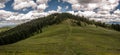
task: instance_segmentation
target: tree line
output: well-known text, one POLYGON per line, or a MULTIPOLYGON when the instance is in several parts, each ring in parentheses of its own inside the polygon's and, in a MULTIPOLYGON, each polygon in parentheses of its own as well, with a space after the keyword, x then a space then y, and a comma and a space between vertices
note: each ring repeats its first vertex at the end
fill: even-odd
POLYGON ((54 13, 56 14, 49 15, 49 16, 36 19, 30 21, 17 26, 13 28, 6 31, 0 33, 0 45, 4 45, 14 43, 27 38, 33 35, 34 35, 35 32, 40 33, 44 32, 42 30, 43 28, 51 25, 58 24, 65 20, 70 19, 76 20, 77 21, 76 25, 77 23, 80 27, 82 21, 83 22, 84 22, 89 25, 96 25, 96 28, 98 26, 106 28, 113 29, 119 31, 120 31, 120 25, 118 24, 112 24, 112 25, 100 22, 97 22, 93 20, 89 20, 87 17, 86 19, 83 15, 82 17, 73 15, 68 13, 54 13))

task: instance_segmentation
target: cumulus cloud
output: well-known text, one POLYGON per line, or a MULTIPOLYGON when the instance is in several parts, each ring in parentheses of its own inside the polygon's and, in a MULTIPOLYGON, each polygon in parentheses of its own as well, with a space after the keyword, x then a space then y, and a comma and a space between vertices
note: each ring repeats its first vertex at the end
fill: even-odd
POLYGON ((118 1, 120 0, 88 0, 90 1, 86 0, 62 0, 69 3, 73 5, 72 6, 73 10, 78 10, 82 9, 87 10, 94 10, 96 8, 100 8, 100 10, 106 10, 110 11, 114 9, 116 8, 114 7, 117 7, 119 3, 118 1), (78 7, 77 9, 75 8, 78 7), (99 4, 99 5, 98 6, 98 4, 99 4))
POLYGON ((98 4, 94 3, 89 3, 88 6, 88 10, 92 10, 98 7, 98 4))
POLYGON ((61 12, 62 8, 63 7, 59 6, 58 7, 57 11, 60 12, 61 12))
POLYGON ((119 14, 120 16, 120 10, 119 9, 115 11, 113 11, 115 12, 111 14, 110 11, 116 10, 115 9, 119 4, 119 0, 88 0, 90 1, 86 0, 64 0, 62 1, 67 2, 71 4, 72 6, 72 8, 74 11, 69 11, 67 12, 75 15, 76 15, 88 17, 91 19, 93 19, 97 21, 107 22, 116 21, 120 21, 120 20, 117 20, 120 18, 119 14), (97 12, 94 12, 95 9, 97 9, 97 12), (79 12, 73 12, 76 11, 77 10, 79 12), (79 10, 81 10, 85 11, 83 12, 79 10))
POLYGON ((113 14, 111 14, 107 11, 100 11, 96 13, 97 12, 91 11, 83 11, 85 12, 81 11, 76 12, 74 11, 67 11, 67 13, 70 13, 74 15, 83 16, 87 17, 91 20, 99 21, 104 22, 109 22, 107 23, 115 21, 113 22, 120 22, 120 18, 119 20, 120 16, 119 17, 120 13, 120 10, 118 8, 116 11, 115 10, 113 14))
MULTIPOLYGON (((1 19, 10 20, 28 20, 35 19, 35 18, 47 16, 49 13, 53 13, 53 11, 45 12, 43 11, 48 7, 47 2, 50 0, 38 0, 35 2, 32 0, 14 0, 13 7, 14 10, 27 10, 27 8, 31 7, 35 10, 30 11, 27 13, 26 14, 13 12, 4 10, 0 10, 0 21, 1 19)), ((56 12, 55 10, 54 12, 56 12)))
POLYGON ((2 3, 0 3, 0 8, 4 8, 6 6, 2 3))
POLYGON ((0 8, 4 8, 5 7, 5 3, 9 1, 10 0, 0 0, 0 8))
POLYGON ((38 10, 34 10, 32 11, 31 11, 26 14, 20 14, 20 13, 15 15, 15 14, 10 16, 5 19, 8 20, 15 20, 13 21, 22 20, 30 20, 38 18, 47 16, 54 13, 60 13, 60 12, 53 10, 46 12, 39 12, 38 10))
MULTIPOLYGON (((113 14, 110 14, 110 11, 114 10, 116 7, 116 5, 117 7, 119 3, 118 1, 120 0, 88 0, 90 1, 86 0, 64 0, 62 1, 67 2, 71 4, 73 11, 66 11, 66 12, 76 15, 88 17, 91 19, 93 19, 97 21, 105 21, 103 22, 107 21, 105 22, 114 21, 118 21, 118 19, 120 18, 119 14, 120 16, 120 11, 119 9, 113 12, 113 14), (95 10, 97 7, 98 11, 96 12, 94 12, 94 8, 95 10), (74 12, 77 10, 79 12, 74 12), (81 11, 82 10, 84 11, 81 11)), ((48 4, 47 3, 51 0, 36 0, 36 2, 35 2, 32 0, 14 0, 13 7, 14 10, 21 10, 26 11, 27 9, 27 8, 31 7, 35 10, 29 11, 29 12, 25 14, 12 12, 10 11, 0 10, 0 21, 1 19, 10 20, 31 20, 39 17, 43 17, 54 13, 61 13, 63 8, 60 6, 59 5, 56 11, 54 10, 49 11, 45 12, 44 11, 48 6, 48 4)), ((0 8, 3 7, 5 7, 4 3, 8 1, 6 0, 1 0, 0 3, 0 8)), ((66 6, 65 9, 67 9, 70 7, 66 6)), ((59 1, 61 0, 57 0, 59 1)))
MULTIPOLYGON (((54 13, 60 13, 57 11, 53 10, 46 12, 40 12, 37 10, 33 10, 35 11, 31 11, 26 14, 20 14, 20 13, 15 15, 15 14, 7 17, 6 20, 15 20, 13 21, 22 20, 30 20, 38 18, 47 16, 54 13)), ((11 12, 10 11, 10 13, 11 13, 11 12)))
POLYGON ((77 0, 78 2, 82 4, 91 3, 97 3, 103 1, 101 0, 88 0, 90 1, 86 0, 77 0))
POLYGON ((109 1, 104 1, 101 3, 99 8, 103 10, 105 10, 110 11, 115 9, 119 4, 119 0, 113 0, 115 1, 107 0, 109 1))
POLYGON ((71 4, 72 4, 72 9, 75 10, 79 10, 87 8, 89 9, 93 9, 97 7, 96 3, 100 2, 98 1, 100 0, 89 0, 91 1, 85 0, 62 0, 71 4))
POLYGON ((80 10, 82 6, 79 4, 73 4, 72 7, 73 10, 80 10))
POLYGON ((115 12, 114 10, 114 14, 119 15, 120 15, 120 10, 118 8, 115 12))
POLYGON ((65 9, 68 9, 69 7, 70 6, 66 6, 65 9))
POLYGON ((34 8, 33 9, 37 7, 37 4, 32 0, 14 0, 13 9, 16 10, 20 10, 25 9, 30 7, 34 8))
POLYGON ((74 11, 68 11, 66 12, 71 14, 76 15, 74 11))
POLYGON ((47 12, 49 15, 55 13, 60 13, 58 11, 52 10, 47 12))
POLYGON ((43 12, 48 6, 47 3, 51 0, 36 0, 37 5, 37 9, 39 12, 43 12))
POLYGON ((71 4, 75 4, 79 3, 78 0, 63 0, 63 2, 67 2, 71 4))
POLYGON ((0 0, 0 3, 4 3, 10 1, 8 0, 0 0))
POLYGON ((37 4, 48 4, 46 3, 50 0, 37 0, 37 2, 36 0, 37 4))
POLYGON ((45 4, 41 4, 37 6, 38 11, 42 12, 41 11, 43 12, 48 6, 45 4))
POLYGON ((36 18, 43 17, 48 15, 48 13, 44 12, 39 13, 38 11, 31 11, 26 14, 21 14, 13 15, 9 16, 6 20, 31 20, 36 18))
POLYGON ((31 11, 29 12, 23 16, 21 17, 23 21, 24 20, 29 19, 30 20, 41 17, 43 17, 48 15, 48 13, 44 12, 39 13, 38 11, 31 11))
POLYGON ((89 3, 97 3, 101 1, 102 0, 88 0, 90 1, 86 0, 64 0, 62 1, 68 2, 72 4, 80 4, 85 5, 89 3))
POLYGON ((13 7, 14 10, 21 10, 26 11, 27 9, 27 8, 31 7, 35 10, 40 11, 38 12, 42 12, 48 7, 47 2, 50 0, 36 0, 36 2, 33 1, 35 0, 14 0, 13 7))
POLYGON ((0 19, 5 19, 11 17, 9 16, 16 14, 14 13, 9 11, 1 10, 0 11, 0 19))

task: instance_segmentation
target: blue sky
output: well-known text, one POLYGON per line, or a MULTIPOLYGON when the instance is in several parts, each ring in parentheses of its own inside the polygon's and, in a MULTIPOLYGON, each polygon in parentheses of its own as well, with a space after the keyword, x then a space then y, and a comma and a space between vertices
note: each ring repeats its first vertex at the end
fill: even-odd
POLYGON ((109 22, 120 22, 120 0, 0 0, 0 26, 12 25, 8 23, 10 23, 14 24, 18 23, 22 23, 24 21, 21 20, 31 20, 37 18, 46 16, 54 13, 58 13, 65 12, 70 13, 74 15, 89 17, 89 19, 92 19, 96 21, 109 22), (19 21, 17 20, 22 21, 22 22, 16 22, 19 21))
MULTIPOLYGON (((49 1, 47 5, 49 6, 44 10, 46 12, 52 10, 57 10, 58 7, 56 6, 61 6, 62 8, 62 12, 64 12, 72 10, 71 4, 67 2, 63 2, 64 1, 60 0, 61 2, 58 2, 58 0, 53 0, 49 1), (66 6, 68 6, 68 9, 65 9, 66 6)), ((14 10, 13 7, 14 0, 11 0, 5 3, 6 7, 2 8, 0 8, 0 10, 12 11, 13 12, 27 13, 32 10, 34 10, 30 7, 28 7, 26 11, 20 10, 14 10)), ((116 8, 116 9, 120 9, 120 1, 119 4, 116 8)), ((36 2, 36 0, 33 1, 36 2)))
MULTIPOLYGON (((26 13, 32 10, 34 10, 30 7, 26 10, 28 11, 18 10, 14 10, 13 7, 14 0, 10 0, 6 3, 5 4, 6 7, 5 7, 0 10, 4 10, 9 11, 22 13, 26 13)), ((36 0, 34 0, 34 1, 35 1, 36 0)))
POLYGON ((0 20, 19 20, 32 19, 40 17, 46 16, 52 13, 57 13, 66 12, 76 15, 81 15, 79 16, 83 15, 81 16, 91 17, 96 19, 97 20, 101 20, 101 18, 96 18, 94 17, 100 17, 107 18, 111 19, 114 18, 116 19, 111 20, 114 21, 112 20, 117 20, 116 18, 119 18, 120 18, 120 0, 0 0, 0 20))
MULTIPOLYGON (((57 10, 58 6, 61 6, 63 8, 62 11, 63 12, 72 10, 71 5, 70 3, 66 2, 62 2, 63 1, 61 0, 61 2, 57 2, 59 1, 57 0, 52 0, 50 1, 49 1, 47 5, 50 7, 47 7, 44 11, 46 12, 52 10, 57 10), (68 6, 68 9, 65 9, 66 6, 68 6)), ((12 0, 8 1, 6 4, 5 2, 6 7, 2 8, 0 8, 0 10, 12 11, 13 12, 27 13, 32 10, 34 10, 30 7, 26 9, 28 10, 25 11, 21 10, 14 10, 13 7, 14 0, 12 0)), ((33 1, 36 2, 36 0, 33 1)))
POLYGON ((119 0, 119 4, 116 8, 116 9, 120 9, 120 2, 119 0))
POLYGON ((59 2, 57 1, 59 0, 52 0, 48 2, 49 7, 44 11, 56 10, 57 10, 58 7, 56 6, 60 6, 64 9, 62 9, 63 12, 67 11, 72 10, 71 6, 72 5, 66 2, 61 2, 63 1, 59 2), (65 9, 66 6, 68 6, 68 9, 65 9))

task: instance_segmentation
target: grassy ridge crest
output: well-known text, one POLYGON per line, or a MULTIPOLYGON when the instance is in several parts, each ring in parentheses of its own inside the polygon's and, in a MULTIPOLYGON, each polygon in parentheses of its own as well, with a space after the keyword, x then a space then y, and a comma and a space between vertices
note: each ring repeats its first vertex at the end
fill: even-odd
POLYGON ((60 13, 54 13, 56 14, 49 15, 49 16, 36 19, 30 21, 26 23, 16 26, 16 27, 6 31, 0 33, 0 45, 4 45, 13 43, 17 42, 21 40, 23 40, 31 36, 35 33, 37 32, 38 33, 42 33, 43 31, 42 30, 43 28, 51 25, 58 24, 65 20, 70 19, 74 20, 72 22, 78 25, 78 26, 82 26, 82 22, 83 22, 87 25, 96 25, 96 27, 99 26, 106 28, 111 28, 115 29, 119 31, 119 27, 120 27, 119 25, 109 25, 104 23, 98 22, 93 21, 95 20, 89 20, 87 17, 86 19, 83 15, 82 17, 73 15, 68 13, 62 13, 58 14, 60 13))

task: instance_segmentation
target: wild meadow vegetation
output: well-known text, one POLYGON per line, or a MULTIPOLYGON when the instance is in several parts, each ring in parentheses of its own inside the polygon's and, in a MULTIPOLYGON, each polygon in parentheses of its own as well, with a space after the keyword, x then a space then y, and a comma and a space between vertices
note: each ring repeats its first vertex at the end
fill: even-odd
POLYGON ((0 55, 120 55, 120 36, 120 32, 117 31, 120 31, 120 25, 116 24, 106 24, 101 22, 97 22, 93 20, 89 20, 88 18, 83 17, 75 16, 71 14, 65 13, 60 14, 56 13, 56 14, 49 15, 49 16, 37 19, 31 21, 17 26, 11 29, 4 31, 3 30, 0 34, 0 55))
POLYGON ((4 28, 0 28, 0 32, 2 32, 10 29, 12 27, 2 27, 4 28))

